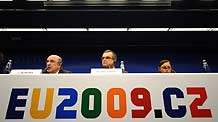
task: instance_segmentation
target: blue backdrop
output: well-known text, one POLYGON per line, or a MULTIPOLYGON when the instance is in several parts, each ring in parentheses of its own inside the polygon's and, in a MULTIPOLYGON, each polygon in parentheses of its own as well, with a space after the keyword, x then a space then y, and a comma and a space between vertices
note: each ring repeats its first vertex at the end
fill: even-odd
POLYGON ((184 72, 197 73, 202 72, 202 60, 206 59, 212 72, 218 72, 218 58, 217 54, 218 50, 218 44, 217 31, 212 32, 208 31, 165 31, 151 32, 153 31, 133 32, 128 31, 120 32, 109 32, 105 31, 99 32, 64 32, 60 31, 37 32, 32 31, 28 32, 1 32, 0 35, 5 44, 0 44, 0 50, 4 51, 5 59, 5 64, 9 58, 13 60, 13 68, 24 69, 41 69, 45 68, 45 59, 51 54, 59 54, 63 59, 63 68, 71 71, 75 73, 89 73, 91 68, 101 67, 101 56, 104 50, 110 49, 117 53, 118 57, 117 66, 118 68, 122 59, 125 63, 126 70, 130 73, 152 73, 157 72, 157 67, 160 60, 164 59, 168 59, 172 61, 174 70, 179 73, 186 73, 184 72))
MULTIPOLYGON (((153 73, 157 72, 157 68, 159 61, 163 59, 167 59, 171 60, 173 64, 173 68, 175 69, 177 73, 197 73, 202 72, 202 59, 206 59, 209 65, 211 72, 218 72, 218 68, 217 61, 218 63, 218 58, 216 53, 168 53, 170 52, 164 53, 141 52, 124 52, 120 51, 120 54, 117 49, 118 60, 115 66, 119 67, 121 59, 124 61, 126 70, 130 73, 153 73)), ((13 63, 12 68, 17 69, 41 69, 45 68, 45 63, 46 57, 50 54, 57 54, 62 56, 63 60, 63 68, 71 71, 75 73, 89 73, 91 68, 97 68, 101 67, 101 56, 103 51, 96 52, 92 52, 86 51, 88 52, 65 52, 59 53, 53 52, 55 53, 27 52, 15 52, 5 53, 5 64, 8 59, 12 59, 13 63)))

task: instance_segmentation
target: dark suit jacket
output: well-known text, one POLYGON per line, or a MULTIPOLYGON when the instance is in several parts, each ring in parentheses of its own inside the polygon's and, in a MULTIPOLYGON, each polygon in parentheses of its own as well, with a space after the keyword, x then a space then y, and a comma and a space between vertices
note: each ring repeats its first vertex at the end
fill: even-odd
MULTIPOLYGON (((58 72, 61 73, 72 73, 72 72, 68 70, 64 70, 62 69, 58 72)), ((46 69, 42 70, 42 73, 44 74, 48 73, 46 69)))

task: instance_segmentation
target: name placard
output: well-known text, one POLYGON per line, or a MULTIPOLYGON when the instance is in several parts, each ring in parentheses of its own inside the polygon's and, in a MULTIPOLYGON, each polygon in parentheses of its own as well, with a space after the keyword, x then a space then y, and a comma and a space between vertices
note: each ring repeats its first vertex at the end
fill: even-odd
POLYGON ((105 68, 92 68, 91 70, 91 74, 122 74, 122 69, 120 68, 107 69, 105 68))
POLYGON ((27 74, 41 74, 42 73, 42 69, 15 69, 11 70, 10 74, 18 75, 27 74))

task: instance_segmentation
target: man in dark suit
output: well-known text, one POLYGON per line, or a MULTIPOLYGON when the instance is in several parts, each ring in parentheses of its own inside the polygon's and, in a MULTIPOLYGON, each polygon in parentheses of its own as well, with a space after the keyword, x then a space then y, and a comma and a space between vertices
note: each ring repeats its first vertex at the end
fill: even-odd
MULTIPOLYGON (((117 59, 117 55, 114 51, 110 50, 105 50, 102 55, 101 60, 102 58, 101 62, 102 60, 102 67, 105 68, 109 68, 107 69, 112 68, 117 68, 115 67, 117 59)), ((126 73, 127 73, 129 72, 124 69, 122 69, 123 71, 121 72, 126 73)))
POLYGON ((62 73, 73 73, 71 71, 65 70, 62 69, 62 58, 60 56, 56 55, 52 55, 48 56, 48 57, 46 61, 46 68, 41 72, 44 73, 51 73, 55 74, 62 73))

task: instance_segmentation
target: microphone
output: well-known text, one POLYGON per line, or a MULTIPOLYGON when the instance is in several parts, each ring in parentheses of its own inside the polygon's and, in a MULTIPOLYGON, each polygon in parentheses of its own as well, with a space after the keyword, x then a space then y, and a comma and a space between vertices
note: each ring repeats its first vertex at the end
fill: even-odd
POLYGON ((11 70, 12 66, 12 60, 9 60, 6 65, 4 69, 4 73, 7 74, 9 74, 11 70))

